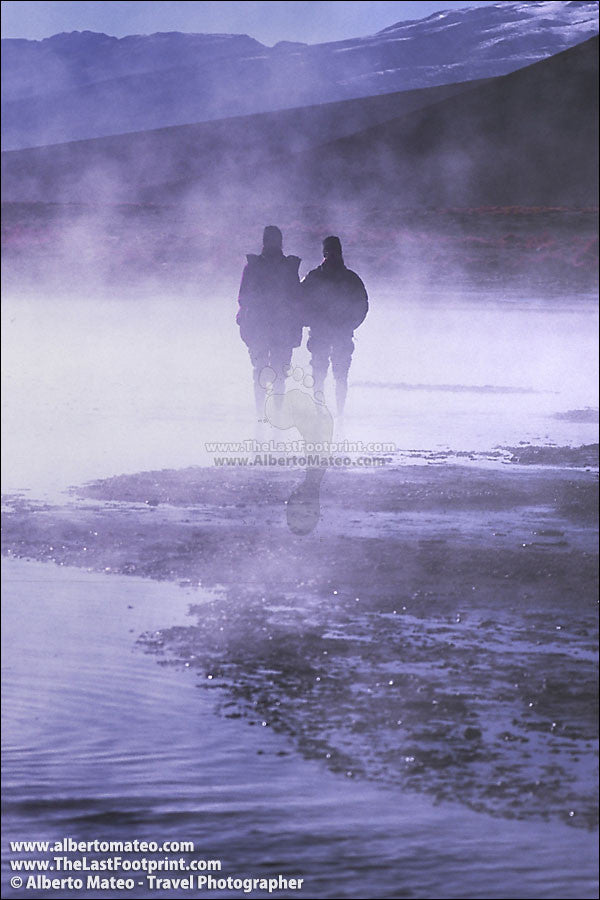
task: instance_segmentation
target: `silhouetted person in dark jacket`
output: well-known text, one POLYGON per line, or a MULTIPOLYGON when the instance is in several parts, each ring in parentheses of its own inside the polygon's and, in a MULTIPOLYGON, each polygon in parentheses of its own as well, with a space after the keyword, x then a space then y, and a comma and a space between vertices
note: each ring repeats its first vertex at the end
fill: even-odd
POLYGON ((323 241, 323 262, 303 279, 301 286, 303 294, 304 323, 311 328, 307 347, 311 354, 311 362, 315 392, 322 392, 330 361, 336 385, 336 398, 338 415, 342 417, 347 393, 347 379, 354 347, 353 332, 363 322, 368 310, 368 297, 364 284, 357 274, 347 268, 344 263, 340 238, 331 235, 323 241))
POLYGON ((282 249, 282 233, 278 227, 271 225, 264 228, 262 251, 260 255, 248 254, 239 291, 239 309, 236 320, 240 328, 240 335, 248 348, 253 368, 255 397, 257 412, 260 419, 264 415, 265 387, 261 382, 261 372, 269 365, 274 371, 273 388, 278 395, 283 394, 286 373, 290 366, 293 349, 302 343, 302 320, 299 303, 299 257, 284 255, 282 249))

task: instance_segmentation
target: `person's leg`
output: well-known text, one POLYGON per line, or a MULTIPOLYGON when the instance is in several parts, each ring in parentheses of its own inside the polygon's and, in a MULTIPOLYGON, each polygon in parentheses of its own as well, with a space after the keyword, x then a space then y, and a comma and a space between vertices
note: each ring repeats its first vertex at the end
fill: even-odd
POLYGON ((285 397, 285 388, 286 380, 290 367, 292 351, 278 346, 271 348, 269 357, 270 361, 270 367, 275 371, 275 378, 273 382, 272 388, 275 405, 279 409, 285 397))
POLYGON ((339 417, 343 417, 348 387, 348 377, 354 346, 352 334, 337 337, 332 347, 332 369, 335 381, 337 413, 339 417))
POLYGON ((347 395, 348 386, 347 377, 339 379, 335 382, 335 387, 336 403, 337 415, 340 417, 344 415, 344 412, 347 395))
POLYGON ((319 393, 323 394, 325 379, 328 371, 331 346, 329 338, 315 334, 314 329, 311 328, 307 344, 307 348, 311 354, 311 367, 314 384, 314 391, 315 395, 319 393))
POLYGON ((269 354, 267 348, 255 346, 248 347, 253 370, 254 393, 257 418, 260 420, 264 419, 265 411, 266 386, 261 383, 261 373, 269 363, 269 354))
POLYGON ((286 379, 291 368, 291 364, 293 348, 284 346, 277 345, 271 347, 269 353, 269 364, 275 373, 275 379, 273 383, 273 392, 278 403, 282 402, 285 390, 286 379))

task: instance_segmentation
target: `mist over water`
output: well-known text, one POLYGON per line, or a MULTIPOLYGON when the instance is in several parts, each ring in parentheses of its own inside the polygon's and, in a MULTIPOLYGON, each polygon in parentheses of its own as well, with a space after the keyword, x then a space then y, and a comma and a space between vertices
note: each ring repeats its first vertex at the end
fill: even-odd
MULTIPOLYGON (((237 872, 305 874, 315 896, 531 896, 593 896, 594 830, 588 830, 587 767, 577 761, 594 728, 573 715, 591 702, 592 647, 587 612, 576 612, 572 628, 553 598, 543 613, 516 614, 503 605, 513 594, 481 594, 473 611, 465 594, 436 601, 422 580, 423 595, 397 616, 393 587, 383 579, 370 595, 354 568, 340 591, 298 587, 302 579, 340 579, 323 537, 316 539, 324 571, 314 570, 314 543, 299 545, 300 568, 291 565, 289 537, 279 546, 270 526, 267 544, 250 562, 225 550, 237 537, 216 538, 214 587, 209 567, 169 570, 185 582, 208 581, 206 591, 70 569, 10 560, 5 570, 8 601, 2 628, 13 662, 5 678, 8 782, 6 812, 9 836, 98 838, 190 839, 237 872), (470 734, 504 733, 506 781, 490 782, 495 757, 470 734), (565 692, 554 689, 549 707, 536 673, 555 669, 559 657, 565 692), (569 730, 557 748, 547 742, 545 717, 560 710, 569 730), (535 722, 520 719, 532 696, 540 706, 535 722), (576 829, 564 823, 569 803, 576 809, 576 829), (538 660, 530 676, 525 676, 532 653, 538 660), (421 772, 421 756, 434 761, 421 772), (32 667, 30 647, 40 648, 32 667)), ((235 297, 155 297, 9 298, 5 306, 5 491, 63 504, 66 486, 123 473, 212 464, 203 442, 253 436, 251 373, 234 321, 235 297)), ((562 304, 543 299, 506 302, 502 297, 406 296, 379 301, 374 287, 370 315, 358 334, 347 415, 347 438, 393 441, 400 450, 481 449, 524 441, 573 445, 594 441, 595 423, 555 419, 554 413, 597 406, 592 305, 579 297, 562 304)), ((132 551, 132 534, 119 532, 113 504, 90 508, 90 517, 34 537, 30 525, 23 535, 62 565, 57 549, 95 541, 132 551)), ((151 539, 153 564, 173 566, 170 529, 191 512, 165 507, 151 539)), ((450 563, 443 545, 450 522, 434 523, 418 543, 433 572, 450 563)), ((366 517, 359 526, 338 518, 335 485, 323 511, 326 524, 367 540, 382 527, 366 517)), ((146 495, 143 490, 122 506, 137 534, 158 511, 134 512, 146 495)), ((510 517, 485 512, 483 518, 451 519, 462 528, 506 527, 510 517)), ((74 565, 117 569, 105 552, 74 565)), ((224 482, 219 503, 245 501, 244 487, 230 493, 224 482)), ((416 526, 405 511, 396 525, 399 534, 416 526)), ((192 545, 183 555, 192 568, 199 549, 192 545)), ((471 562, 468 577, 481 584, 471 562)), ((305 350, 294 361, 307 367, 305 350)))
MULTIPOLYGON (((411 92, 364 97, 370 83, 400 85, 377 61, 395 58, 399 30, 360 43, 364 71, 335 46, 337 88, 325 57, 318 84, 299 76, 288 101, 354 100, 279 111, 287 80, 270 81, 264 72, 297 72, 314 51, 286 46, 246 61, 243 37, 239 62, 214 66, 205 98, 188 78, 178 111, 170 98, 182 76, 176 65, 142 79, 66 85, 90 118, 78 118, 63 94, 22 104, 16 79, 11 130, 16 151, 4 154, 6 262, 2 328, 6 604, 3 617, 8 839, 192 839, 202 856, 221 857, 228 874, 306 876, 307 897, 590 897, 595 895, 597 736, 596 720, 598 380, 597 238, 594 106, 598 53, 593 34, 591 3, 572 27, 573 4, 518 5, 511 41, 526 47, 518 22, 536 6, 534 36, 551 31, 561 53, 493 80, 486 17, 473 13, 482 62, 464 76, 483 80, 441 86, 433 72, 411 92), (339 234, 346 264, 365 281, 371 308, 355 336, 345 420, 335 420, 334 440, 390 445, 380 467, 325 470, 305 507, 314 517, 303 530, 293 519, 294 499, 315 471, 238 459, 239 450, 210 450, 207 444, 300 440, 299 419, 256 421, 250 360, 235 320, 241 269, 270 222, 284 231, 284 253, 301 256, 301 277, 320 263, 322 238, 339 234)), ((314 413, 306 329, 287 384, 314 413)), ((431 20, 425 38, 437 66, 445 24, 431 20)), ((446 22, 460 54, 470 11, 446 22)), ((505 37, 513 5, 499 4, 490 13, 505 37)), ((103 47, 127 68, 127 41, 103 47)), ((23 66, 22 93, 45 78, 23 66)), ((327 410, 336 410, 331 372, 324 391, 327 410)), ((153 59, 157 42, 138 41, 153 59)), ((143 888, 136 896, 174 894, 143 888)), ((189 53, 205 38, 190 35, 189 53)), ((166 62, 173 35, 163 35, 166 62)), ((46 896, 36 888, 14 896, 46 896)))
MULTIPOLYGON (((555 477, 505 475, 508 447, 575 448, 597 442, 597 306, 586 293, 433 284, 427 279, 366 278, 371 311, 356 334, 344 435, 348 441, 393 443, 388 471, 328 473, 323 483, 321 520, 314 535, 298 539, 285 525, 285 502, 302 471, 217 469, 206 442, 240 442, 256 437, 250 360, 235 323, 237 270, 228 264, 225 278, 185 283, 179 291, 157 279, 137 290, 8 291, 3 307, 3 487, 10 515, 5 536, 6 553, 46 563, 9 559, 5 571, 10 601, 3 628, 12 661, 5 679, 8 791, 5 817, 9 836, 38 837, 189 839, 237 873, 305 875, 315 896, 594 896, 595 813, 590 787, 594 779, 594 628, 590 589, 594 579, 590 471, 569 473, 565 450, 557 452, 555 477)), ((305 344, 294 352, 293 367, 311 371, 305 344)), ((346 262, 360 273, 366 267, 351 243, 346 262)), ((270 430, 272 440, 299 440, 300 432, 270 430)), ((325 402, 335 409, 330 375, 325 402)), ((320 261, 306 254, 301 273, 320 261)))
MULTIPOLYGON (((5 490, 55 491, 91 479, 123 472, 211 464, 204 442, 253 439, 254 425, 250 361, 235 324, 235 293, 210 295, 185 298, 172 294, 120 298, 116 292, 104 297, 6 296, 3 315, 3 349, 5 438, 4 468, 5 490)), ((523 442, 574 446, 596 441, 594 418, 580 422, 554 418, 555 414, 598 407, 596 339, 597 315, 592 299, 509 298, 487 292, 477 295, 402 292, 380 299, 377 284, 369 285, 372 310, 356 335, 346 426, 347 440, 393 442, 399 450, 490 450, 523 442)), ((306 347, 295 350, 293 364, 310 371, 306 347)), ((294 429, 280 435, 282 440, 299 440, 300 434, 294 429)))

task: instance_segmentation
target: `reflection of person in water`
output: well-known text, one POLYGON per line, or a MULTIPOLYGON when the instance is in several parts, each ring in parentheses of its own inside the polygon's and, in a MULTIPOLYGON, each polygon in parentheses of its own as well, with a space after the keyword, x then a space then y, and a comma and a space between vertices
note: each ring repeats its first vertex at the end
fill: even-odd
POLYGON ((315 393, 322 392, 330 361, 336 386, 337 415, 343 415, 347 391, 347 381, 354 347, 353 332, 363 322, 368 310, 368 299, 365 287, 358 275, 347 268, 344 263, 340 238, 331 235, 323 241, 323 263, 303 278, 302 285, 305 324, 311 327, 307 347, 311 353, 311 362, 315 393))
POLYGON ((243 273, 239 293, 239 309, 237 317, 241 337, 248 348, 253 368, 255 398, 258 417, 264 416, 265 386, 261 384, 260 374, 267 366, 275 372, 274 390, 282 395, 285 382, 285 374, 289 369, 294 347, 300 346, 302 339, 302 323, 299 306, 299 281, 298 272, 300 258, 293 256, 284 256, 282 249, 282 233, 278 227, 271 225, 264 229, 262 251, 260 255, 249 254, 243 273))

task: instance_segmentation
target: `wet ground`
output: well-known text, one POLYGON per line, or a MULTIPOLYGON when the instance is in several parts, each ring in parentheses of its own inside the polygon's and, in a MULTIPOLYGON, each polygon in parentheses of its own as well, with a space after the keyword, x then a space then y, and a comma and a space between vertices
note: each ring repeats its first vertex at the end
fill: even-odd
POLYGON ((60 508, 12 498, 5 520, 5 553, 108 573, 133 574, 210 590, 193 608, 193 622, 172 624, 167 613, 159 628, 136 636, 139 644, 158 659, 194 669, 202 685, 218 689, 221 713, 285 733, 298 751, 349 777, 403 785, 495 815, 525 819, 556 818, 585 829, 596 825, 596 616, 597 560, 595 546, 596 475, 587 471, 520 468, 491 470, 446 465, 394 468, 384 472, 328 471, 323 483, 321 524, 311 536, 294 536, 285 522, 285 501, 300 474, 194 469, 115 477, 80 489, 84 498, 60 508))

